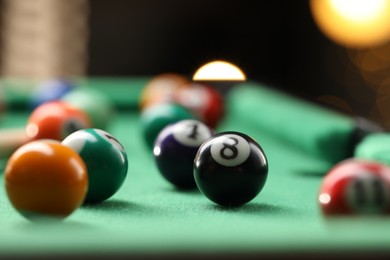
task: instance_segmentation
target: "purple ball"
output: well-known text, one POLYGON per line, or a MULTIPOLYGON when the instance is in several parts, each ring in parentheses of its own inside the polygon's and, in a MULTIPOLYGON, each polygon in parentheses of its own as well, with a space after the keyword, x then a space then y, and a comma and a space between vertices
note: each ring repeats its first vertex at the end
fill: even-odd
POLYGON ((153 151, 156 164, 163 177, 178 188, 187 189, 195 188, 196 185, 193 174, 193 165, 195 156, 199 148, 203 143, 214 135, 214 131, 202 122, 195 120, 183 120, 171 125, 165 127, 159 134, 156 140, 153 151))

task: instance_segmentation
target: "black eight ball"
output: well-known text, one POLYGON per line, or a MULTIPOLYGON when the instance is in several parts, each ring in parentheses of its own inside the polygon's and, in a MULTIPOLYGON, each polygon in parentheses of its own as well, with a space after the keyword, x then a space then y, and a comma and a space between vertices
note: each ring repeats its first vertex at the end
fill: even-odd
POLYGON ((242 205, 250 201, 257 196, 264 186, 268 173, 268 162, 262 147, 253 139, 247 135, 239 132, 234 132, 224 132, 217 134, 202 144, 197 153, 194 160, 194 175, 195 181, 200 191, 210 200, 222 206, 233 207, 242 205))

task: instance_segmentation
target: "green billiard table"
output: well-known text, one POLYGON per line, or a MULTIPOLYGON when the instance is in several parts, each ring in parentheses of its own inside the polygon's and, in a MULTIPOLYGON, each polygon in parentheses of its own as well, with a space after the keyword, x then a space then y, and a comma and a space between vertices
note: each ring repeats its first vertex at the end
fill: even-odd
MULTIPOLYGON (((269 164, 268 179, 261 193, 249 203, 239 208, 223 208, 211 202, 197 190, 185 191, 176 189, 159 174, 155 165, 152 153, 147 147, 143 139, 137 102, 143 87, 148 78, 93 78, 80 81, 81 87, 88 85, 105 92, 114 102, 117 109, 107 130, 121 141, 127 152, 129 163, 128 175, 122 187, 113 197, 99 204, 83 206, 63 221, 56 223, 34 223, 21 216, 7 200, 2 174, 0 184, 0 256, 32 257, 53 256, 69 257, 80 256, 103 257, 109 255, 113 256, 166 257, 191 255, 195 257, 231 256, 269 256, 287 258, 302 256, 325 257, 335 255, 339 256, 390 255, 390 218, 386 216, 350 216, 329 218, 322 215, 317 200, 318 192, 324 175, 331 166, 350 155, 350 140, 354 130, 353 120, 269 89, 257 83, 244 83, 231 89, 226 98, 226 115, 216 131, 232 130, 243 132, 257 140, 266 153, 269 164)), ((0 128, 24 127, 29 113, 25 106, 29 88, 4 80, 2 84, 8 106, 0 121, 0 128)), ((3 172, 6 162, 6 157, 0 164, 3 172)))

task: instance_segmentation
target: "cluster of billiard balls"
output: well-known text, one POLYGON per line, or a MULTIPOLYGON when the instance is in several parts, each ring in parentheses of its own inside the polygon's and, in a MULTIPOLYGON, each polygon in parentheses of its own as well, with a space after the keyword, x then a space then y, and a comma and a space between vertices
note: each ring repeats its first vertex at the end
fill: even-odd
MULTIPOLYGON (((126 151, 120 142, 109 133, 94 126, 98 125, 103 127, 106 121, 100 117, 99 121, 94 121, 91 112, 98 112, 99 108, 93 107, 96 98, 102 98, 102 95, 90 90, 73 90, 76 92, 63 92, 62 94, 68 93, 73 103, 51 97, 46 99, 41 99, 39 103, 34 103, 26 128, 28 141, 13 152, 7 163, 4 176, 7 195, 14 208, 24 216, 30 219, 61 219, 68 216, 83 204, 101 202, 113 196, 119 189, 126 178, 128 167, 128 161, 126 151), (87 104, 92 105, 84 110, 80 109, 87 104)), ((52 87, 46 91, 53 91, 58 94, 56 87, 52 87)), ((63 90, 64 84, 60 85, 63 90)))
POLYGON ((203 194, 212 201, 222 206, 233 207, 240 206, 254 199, 262 189, 266 181, 268 172, 268 163, 263 150, 255 140, 243 133, 230 131, 215 134, 208 126, 197 120, 182 120, 163 129, 156 140, 153 152, 158 169, 165 179, 177 187, 184 189, 198 187, 203 194))
MULTIPOLYGON (((164 178, 177 187, 185 189, 196 187, 213 202, 225 206, 237 206, 242 205, 254 198, 261 190, 266 180, 268 168, 267 160, 261 147, 247 135, 236 132, 224 132, 215 134, 213 130, 223 114, 223 104, 220 97, 210 89, 204 91, 207 87, 189 82, 184 78, 177 75, 160 75, 152 80, 150 85, 146 87, 141 100, 142 115, 145 141, 153 151, 157 167, 164 178)), ((373 214, 390 214, 390 167, 378 161, 383 158, 389 158, 387 146, 376 142, 375 147, 385 147, 373 158, 351 158, 340 162, 330 169, 323 179, 318 196, 318 202, 324 215, 373 214)))
MULTIPOLYGON (((63 82, 57 87, 50 86, 55 95, 31 102, 32 111, 26 127, 29 142, 17 149, 8 160, 5 172, 5 184, 7 194, 13 206, 23 215, 30 219, 39 219, 43 217, 65 218, 84 203, 96 203, 108 199, 118 191, 126 178, 128 167, 126 151, 122 145, 114 136, 103 130, 109 120, 111 112, 104 96, 93 90, 73 91, 63 82), (61 96, 62 101, 48 101, 48 99, 56 99, 61 96)), ((223 98, 216 90, 208 86, 188 82, 183 76, 169 74, 156 77, 145 87, 141 100, 141 119, 146 144, 153 153, 158 170, 165 179, 173 185, 181 189, 197 188, 210 200, 222 206, 240 206, 250 201, 257 196, 265 184, 268 173, 268 162, 262 147, 253 139, 245 134, 233 131, 216 133, 214 129, 224 115, 223 98)), ((337 164, 327 173, 321 185, 318 200, 324 215, 367 214, 390 214, 390 167, 375 160, 357 159, 348 159, 337 164)), ((386 157, 388 148, 386 147, 376 157, 386 157)))
POLYGON ((188 189, 197 188, 209 199, 215 203, 225 207, 234 207, 243 205, 257 196, 262 189, 266 181, 268 173, 268 161, 262 148, 254 139, 243 133, 230 131, 217 133, 214 130, 223 116, 223 97, 217 90, 203 84, 187 82, 184 77, 178 75, 164 74, 156 77, 145 88, 141 100, 143 131, 147 146, 152 150, 157 167, 162 176, 173 185, 180 189, 188 189))

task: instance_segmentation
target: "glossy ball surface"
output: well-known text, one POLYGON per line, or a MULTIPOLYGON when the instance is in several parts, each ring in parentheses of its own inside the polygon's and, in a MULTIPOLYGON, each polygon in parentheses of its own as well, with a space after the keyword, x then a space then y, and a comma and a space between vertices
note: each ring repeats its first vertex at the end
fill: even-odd
POLYGON ((82 111, 65 102, 59 101, 52 101, 43 104, 36 108, 29 117, 26 129, 26 134, 31 140, 44 139, 52 139, 61 141, 70 134, 78 130, 91 127, 90 118, 82 111))
POLYGON ((189 83, 189 80, 185 77, 179 74, 175 73, 163 73, 154 77, 149 81, 147 83, 144 87, 142 91, 139 105, 141 110, 141 111, 151 106, 163 103, 170 103, 174 101, 176 91, 189 83))
POLYGON ((200 191, 208 198, 212 201, 222 206, 233 207, 242 205, 250 201, 257 196, 265 184, 268 174, 268 162, 262 147, 252 138, 240 132, 223 132, 217 134, 202 144, 197 153, 194 162, 194 175, 196 183, 200 191))
POLYGON ((128 167, 128 160, 126 152, 121 143, 114 137, 110 134, 102 130, 90 128, 77 131, 70 135, 62 141, 62 144, 69 147, 78 153, 84 161, 88 170, 89 180, 89 187, 85 202, 88 203, 95 203, 103 201, 114 195, 122 185, 127 175, 128 167))
POLYGON ((184 87, 179 89, 175 94, 175 101, 179 104, 183 106, 193 112, 196 116, 200 120, 210 127, 215 128, 222 119, 224 115, 225 111, 224 104, 224 100, 222 94, 218 92, 215 88, 204 84, 196 83, 192 83, 184 87))
POLYGON ((182 120, 163 129, 158 136, 153 151, 156 164, 160 172, 165 179, 177 187, 186 189, 191 188, 195 188, 196 186, 193 174, 193 164, 195 156, 201 144, 213 135, 214 131, 210 128, 201 122, 196 120, 182 120))
POLYGON ((169 103, 152 106, 146 109, 141 113, 141 121, 144 138, 146 144, 149 149, 152 150, 154 146, 155 141, 158 135, 165 127, 169 125, 185 119, 194 119, 193 114, 184 107, 177 104, 169 103))
POLYGON ((370 214, 390 214, 390 168, 377 162, 357 159, 347 159, 335 165, 325 176, 320 188, 318 199, 321 210, 326 215, 347 215, 370 214))
POLYGON ((56 218, 61 219, 66 217, 82 205, 88 188, 88 176, 86 167, 79 155, 69 148, 56 141, 48 140, 40 140, 31 142, 22 146, 14 152, 7 163, 4 175, 6 191, 9 199, 14 208, 24 216, 30 219, 35 220, 43 218, 56 218))
POLYGON ((63 96, 61 100, 66 102, 71 105, 83 111, 87 114, 90 119, 92 127, 100 129, 106 129, 115 112, 114 106, 110 99, 101 92, 95 89, 91 88, 83 87, 79 87, 79 88, 68 93, 63 96))

